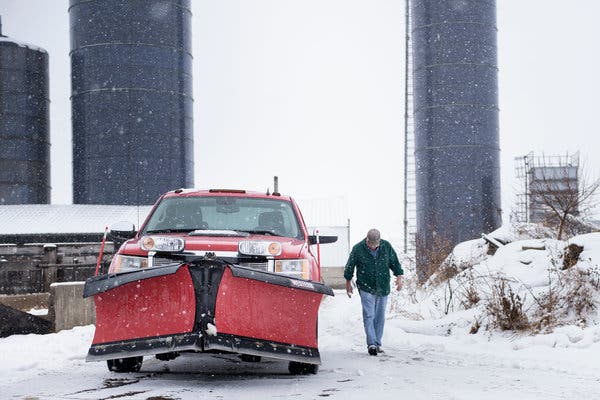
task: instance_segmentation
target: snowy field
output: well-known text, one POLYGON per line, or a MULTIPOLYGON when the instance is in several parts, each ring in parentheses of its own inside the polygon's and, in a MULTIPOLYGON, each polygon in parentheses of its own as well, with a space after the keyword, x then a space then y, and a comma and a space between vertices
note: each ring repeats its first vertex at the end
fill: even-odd
POLYGON ((449 333, 440 334, 440 320, 413 321, 396 317, 388 319, 384 337, 385 355, 374 357, 366 353, 360 315, 360 300, 356 295, 349 300, 344 292, 336 291, 336 296, 325 298, 320 311, 320 347, 323 363, 317 376, 289 376, 285 362, 269 360, 258 363, 245 363, 232 356, 185 355, 169 363, 146 357, 140 373, 120 374, 108 372, 105 362, 86 363, 84 359, 93 335, 93 326, 81 327, 49 335, 23 335, 0 339, 0 399, 138 399, 151 400, 186 399, 361 399, 499 399, 600 399, 600 327, 558 329, 553 334, 533 336, 495 335, 483 332, 471 336, 459 323, 470 324, 469 310, 452 316, 454 329, 449 333))

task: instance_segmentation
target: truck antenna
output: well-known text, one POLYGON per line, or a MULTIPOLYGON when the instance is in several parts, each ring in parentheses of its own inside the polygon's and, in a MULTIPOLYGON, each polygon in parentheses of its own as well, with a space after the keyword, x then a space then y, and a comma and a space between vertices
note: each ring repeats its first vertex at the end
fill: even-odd
POLYGON ((274 176, 274 186, 273 195, 277 195, 275 196, 281 195, 279 194, 278 185, 278 176, 274 176))

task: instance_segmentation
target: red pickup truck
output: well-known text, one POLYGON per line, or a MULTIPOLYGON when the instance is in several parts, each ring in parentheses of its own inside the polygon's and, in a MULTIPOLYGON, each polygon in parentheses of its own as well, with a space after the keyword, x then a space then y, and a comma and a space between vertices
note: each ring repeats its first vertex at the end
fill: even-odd
POLYGON ((320 362, 317 333, 318 308, 324 295, 333 295, 332 289, 320 281, 320 269, 313 245, 334 242, 336 237, 310 235, 296 202, 289 196, 240 190, 201 190, 180 189, 161 195, 138 232, 112 232, 113 236, 129 236, 113 258, 108 273, 88 279, 84 289, 84 297, 94 296, 96 311, 96 330, 88 356, 88 361, 106 360, 110 371, 129 372, 140 370, 144 356, 154 356, 163 360, 171 359, 183 352, 222 352, 239 354, 244 361, 259 361, 263 357, 288 360, 291 374, 316 373, 320 362))

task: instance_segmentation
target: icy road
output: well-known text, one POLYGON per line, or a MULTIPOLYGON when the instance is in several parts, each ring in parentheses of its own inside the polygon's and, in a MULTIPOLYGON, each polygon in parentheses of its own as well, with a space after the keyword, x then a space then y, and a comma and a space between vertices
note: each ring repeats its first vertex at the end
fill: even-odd
MULTIPOLYGON (((122 374, 108 372, 105 362, 86 363, 84 359, 93 335, 93 325, 49 335, 24 335, 0 339, 0 399, 127 399, 160 400, 185 399, 357 399, 364 400, 387 399, 521 399, 600 399, 600 330, 594 330, 594 339, 582 348, 560 346, 560 336, 548 336, 545 341, 532 341, 527 338, 493 337, 484 333, 468 335, 468 327, 456 329, 451 335, 427 335, 415 332, 414 322, 410 322, 411 333, 407 333, 407 320, 388 319, 384 337, 385 355, 374 357, 366 354, 360 316, 360 301, 356 296, 349 300, 343 292, 336 291, 336 297, 324 299, 320 313, 320 348, 323 363, 317 375, 295 376, 288 375, 286 362, 268 360, 258 363, 241 362, 237 357, 221 355, 184 355, 173 361, 165 362, 146 357, 140 373, 122 374)), ((423 332, 432 332, 433 322, 422 321, 423 332)))

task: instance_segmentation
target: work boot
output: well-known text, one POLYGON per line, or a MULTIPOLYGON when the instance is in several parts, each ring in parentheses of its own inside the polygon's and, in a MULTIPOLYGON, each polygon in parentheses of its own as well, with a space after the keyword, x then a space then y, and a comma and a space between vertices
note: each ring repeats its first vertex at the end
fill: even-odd
POLYGON ((376 356, 377 354, 377 347, 375 345, 372 345, 368 346, 368 351, 369 355, 376 356))

